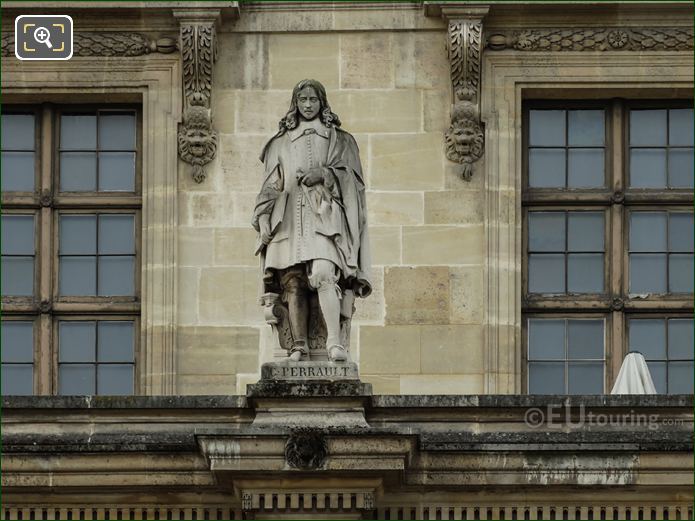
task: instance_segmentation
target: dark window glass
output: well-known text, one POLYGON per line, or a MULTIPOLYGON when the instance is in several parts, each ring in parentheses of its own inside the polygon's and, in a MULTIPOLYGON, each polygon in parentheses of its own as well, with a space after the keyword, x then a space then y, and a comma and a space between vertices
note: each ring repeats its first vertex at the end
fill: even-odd
POLYGON ((64 114, 61 116, 60 129, 60 146, 61 150, 92 150, 96 149, 97 138, 96 125, 96 115, 78 115, 64 114))
POLYGON ((72 115, 65 114, 61 116, 60 189, 65 192, 135 192, 136 152, 136 117, 134 111, 122 112, 99 111, 95 114, 72 115))
POLYGON ((135 295, 135 220, 133 214, 84 214, 76 215, 64 214, 60 216, 59 279, 60 295, 73 296, 95 295, 102 296, 124 296, 135 295))
POLYGON ((85 191, 92 192, 97 190, 97 157, 95 152, 61 152, 60 158, 61 186, 61 191, 66 192, 76 192, 85 191))
POLYGON ((34 292, 34 266, 35 248, 34 215, 1 215, 1 226, 2 271, 1 276, 3 296, 31 296, 34 292))
POLYGON ((529 246, 528 269, 528 289, 529 293, 552 294, 575 293, 602 293, 604 289, 604 253, 605 249, 604 212, 528 212, 528 238, 529 246))
POLYGON ((570 110, 545 109, 529 111, 529 144, 528 153, 529 175, 529 186, 533 188, 597 188, 605 186, 605 110, 586 109, 570 110))
POLYGON ((33 395, 33 321, 1 321, 1 340, 0 349, 2 360, 1 374, 3 395, 33 395))
POLYGON ((649 368, 652 379, 658 392, 664 394, 693 394, 693 318, 633 318, 628 320, 629 340, 629 350, 639 352, 643 354, 649 368))
POLYGON ((530 394, 603 394, 605 347, 605 323, 603 319, 574 319, 530 318, 528 322, 528 388, 530 394))
POLYGON ((130 321, 59 321, 59 393, 69 395, 109 394, 120 395, 134 394, 134 347, 135 343, 134 322, 130 321))
POLYGON ((2 114, 2 136, 1 171, 1 188, 3 192, 33 192, 35 187, 35 118, 33 114, 2 114))
POLYGON ((629 187, 658 189, 671 188, 692 188, 694 175, 693 164, 693 109, 631 109, 630 113, 629 160, 630 169, 629 178, 629 187))
POLYGON ((682 212, 665 212, 634 211, 630 213, 629 240, 630 294, 693 293, 693 214, 682 212))

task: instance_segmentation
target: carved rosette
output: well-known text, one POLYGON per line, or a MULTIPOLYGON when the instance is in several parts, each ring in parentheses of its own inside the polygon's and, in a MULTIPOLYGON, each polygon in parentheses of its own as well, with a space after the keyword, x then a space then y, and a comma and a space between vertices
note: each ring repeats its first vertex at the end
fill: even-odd
POLYGON ((319 468, 323 465, 328 454, 328 448, 326 440, 323 434, 319 431, 312 429, 302 429, 292 432, 287 441, 285 447, 285 457, 286 461, 290 467, 303 470, 311 470, 319 468))
MULTIPOLYGON (((176 43, 175 39, 168 37, 152 40, 139 33, 123 32, 76 32, 74 36, 73 49, 73 56, 87 57, 91 56, 108 57, 131 57, 140 56, 152 53, 159 53, 168 54, 176 51, 176 43)), ((2 57, 14 56, 14 34, 9 34, 2 37, 2 57)))
POLYGON ((205 180, 205 166, 214 159, 217 149, 217 134, 212 125, 210 106, 212 91, 212 74, 217 52, 216 44, 215 19, 206 21, 182 22, 180 28, 180 42, 185 106, 182 124, 178 133, 179 158, 192 166, 192 177, 198 184, 205 180))
POLYGON ((508 32, 495 33, 489 36, 487 46, 493 50, 513 49, 520 51, 669 51, 693 51, 694 31, 691 27, 662 27, 580 28, 542 28, 508 32))
POLYGON ((461 174, 464 180, 469 181, 472 176, 472 164, 481 158, 484 150, 484 133, 479 111, 480 101, 480 86, 482 23, 480 20, 458 20, 449 21, 448 50, 452 87, 454 98, 451 114, 451 123, 445 134, 446 157, 451 161, 461 164, 463 168, 461 174))

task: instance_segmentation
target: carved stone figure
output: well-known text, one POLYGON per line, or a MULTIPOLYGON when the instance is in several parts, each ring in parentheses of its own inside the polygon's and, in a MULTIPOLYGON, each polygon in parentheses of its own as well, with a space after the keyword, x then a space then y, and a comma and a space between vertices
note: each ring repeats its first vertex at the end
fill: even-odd
POLYGON ((463 165, 462 174, 463 179, 470 180, 472 175, 472 163, 481 158, 484 146, 484 135, 482 127, 479 121, 478 107, 473 103, 474 95, 471 89, 459 88, 456 91, 456 101, 453 106, 451 117, 451 124, 445 135, 446 155, 449 160, 463 165))
POLYGON ((338 116, 331 111, 324 87, 317 80, 303 80, 294 87, 288 113, 280 120, 278 133, 264 146, 261 156, 265 172, 251 222, 259 235, 256 254, 260 254, 263 278, 262 303, 266 308, 266 319, 276 330, 280 346, 287 351, 291 361, 326 359, 344 363, 348 358, 350 324, 356 297, 366 297, 371 293, 369 243, 367 235, 365 189, 357 144, 352 135, 342 129, 338 116))
POLYGON ((193 179, 199 183, 205 179, 205 173, 203 167, 215 157, 217 146, 217 133, 212 127, 209 111, 204 105, 202 101, 194 99, 184 113, 183 122, 178 133, 178 149, 181 159, 193 166, 193 179))
POLYGON ((452 87, 454 98, 451 114, 451 124, 445 135, 446 157, 451 161, 462 165, 461 175, 464 180, 470 181, 473 173, 473 164, 482 157, 484 148, 484 134, 480 116, 480 105, 482 21, 480 17, 487 13, 487 9, 474 8, 475 14, 471 19, 450 19, 448 50, 450 65, 452 87))
POLYGON ((321 431, 312 429, 296 429, 289 437, 285 446, 285 458, 289 466, 294 468, 307 470, 320 468, 324 463, 328 453, 327 442, 321 431))

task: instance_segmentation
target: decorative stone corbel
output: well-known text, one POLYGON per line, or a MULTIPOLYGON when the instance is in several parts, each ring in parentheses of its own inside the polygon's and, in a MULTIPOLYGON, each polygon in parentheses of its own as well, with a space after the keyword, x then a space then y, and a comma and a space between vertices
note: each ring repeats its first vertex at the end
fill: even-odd
POLYGON ((451 125, 445 134, 446 158, 463 166, 461 174, 464 180, 470 181, 473 171, 473 163, 482 158, 484 147, 484 136, 483 125, 480 118, 481 55, 483 48, 483 27, 482 22, 490 6, 466 4, 462 2, 449 2, 443 3, 425 2, 425 13, 429 16, 440 16, 448 21, 448 39, 447 43, 453 98, 451 113, 451 125))
POLYGON ((182 60, 182 76, 184 95, 184 105, 183 120, 178 133, 178 148, 180 159, 193 166, 192 175, 196 183, 201 183, 205 178, 204 166, 214 159, 217 149, 217 133, 212 126, 211 111, 212 81, 213 68, 217 52, 216 31, 215 26, 220 14, 220 9, 203 9, 185 10, 174 10, 173 15, 180 20, 180 39, 179 44, 182 60))

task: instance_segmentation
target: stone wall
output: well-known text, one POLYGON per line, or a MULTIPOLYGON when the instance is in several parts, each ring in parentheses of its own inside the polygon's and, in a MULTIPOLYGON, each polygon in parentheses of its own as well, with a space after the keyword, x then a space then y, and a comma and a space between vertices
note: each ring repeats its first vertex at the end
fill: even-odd
POLYGON ((373 384, 376 394, 483 393, 483 206, 482 179, 477 171, 471 183, 464 182, 444 156, 443 133, 448 125, 450 82, 446 45, 445 21, 425 18, 421 9, 367 10, 341 22, 340 10, 308 16, 307 12, 243 12, 241 20, 223 23, 218 33, 219 52, 214 74, 213 124, 220 133, 218 155, 203 184, 195 184, 184 167, 179 170, 179 233, 178 394, 245 393, 245 385, 256 380, 260 362, 272 359, 272 337, 256 299, 259 279, 258 259, 253 256, 255 234, 249 222, 262 173, 258 155, 288 107, 292 86, 305 77, 316 78, 325 84, 331 106, 358 141, 366 176, 370 231, 373 254, 374 293, 368 299, 358 301, 352 336, 352 357, 359 361, 363 379, 373 384), (342 23, 342 31, 326 30, 342 23))

